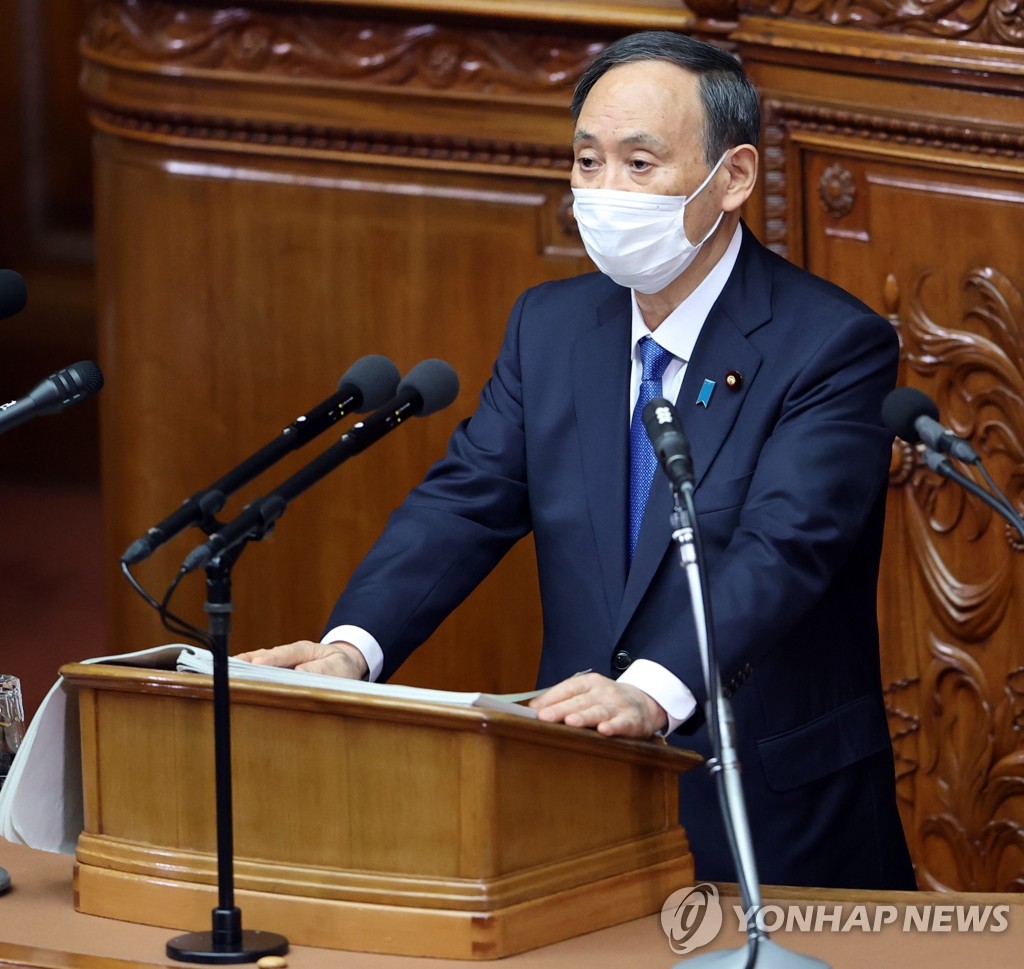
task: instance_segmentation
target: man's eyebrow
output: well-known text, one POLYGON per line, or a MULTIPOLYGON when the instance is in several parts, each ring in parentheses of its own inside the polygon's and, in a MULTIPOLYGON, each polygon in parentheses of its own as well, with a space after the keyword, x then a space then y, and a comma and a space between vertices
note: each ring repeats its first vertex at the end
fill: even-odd
MULTIPOLYGON (((619 144, 646 148, 663 153, 668 150, 670 146, 660 138, 648 133, 641 132, 628 135, 619 140, 619 144)), ((597 140, 595 135, 583 129, 576 131, 573 140, 573 144, 592 142, 597 140)))
POLYGON ((670 146, 664 141, 656 136, 648 133, 641 133, 636 134, 625 137, 620 141, 623 144, 635 145, 639 147, 644 147, 663 152, 669 149, 670 146))

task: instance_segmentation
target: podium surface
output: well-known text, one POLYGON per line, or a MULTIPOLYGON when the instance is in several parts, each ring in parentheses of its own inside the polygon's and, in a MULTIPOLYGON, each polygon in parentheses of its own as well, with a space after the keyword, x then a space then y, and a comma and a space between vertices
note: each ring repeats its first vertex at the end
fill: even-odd
MULTIPOLYGON (((693 859, 678 817, 678 773, 700 764, 700 757, 658 743, 610 739, 588 731, 540 722, 496 710, 364 697, 313 688, 233 681, 231 686, 235 894, 248 928, 283 932, 296 945, 463 959, 498 958, 657 912, 670 893, 693 882, 693 859)), ((186 930, 204 930, 216 897, 216 841, 211 679, 205 675, 73 663, 60 672, 79 695, 85 825, 76 852, 76 908, 85 913, 186 930)))

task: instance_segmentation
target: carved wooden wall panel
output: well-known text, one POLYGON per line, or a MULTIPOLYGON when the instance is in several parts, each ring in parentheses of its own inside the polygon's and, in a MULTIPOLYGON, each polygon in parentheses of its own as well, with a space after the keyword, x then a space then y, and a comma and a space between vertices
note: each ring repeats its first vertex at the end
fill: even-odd
MULTIPOLYGON (((905 812, 917 840, 916 860, 922 885, 935 888, 963 886, 988 891, 1024 889, 1024 662, 1020 633, 1024 620, 1020 590, 1024 575, 1024 543, 986 505, 928 471, 908 445, 895 448, 883 594, 887 647, 887 679, 905 812)), ((920 276, 903 299, 893 279, 890 302, 903 337, 905 381, 926 389, 938 402, 947 425, 978 444, 987 468, 1019 507, 1024 469, 1024 295, 1018 285, 1023 267, 1019 262, 1012 276, 990 265, 961 272, 957 296, 942 301, 927 272, 920 276)))
POLYGON ((971 41, 1010 46, 1024 46, 1024 23, 1019 6, 1011 0, 950 0, 909 4, 896 0, 747 0, 742 7, 751 14, 768 14, 793 20, 842 26, 870 27, 876 30, 906 35, 946 40, 971 41))
MULTIPOLYGON (((1024 139, 1019 122, 1023 73, 983 70, 1004 55, 987 51, 967 67, 967 84, 957 85, 938 68, 940 50, 933 38, 933 61, 918 47, 919 63, 878 67, 867 59, 875 40, 864 24, 887 30, 903 16, 883 3, 860 8, 811 3, 770 7, 801 21, 772 31, 752 18, 742 22, 740 47, 765 96, 764 181, 752 215, 773 248, 855 293, 892 320, 902 339, 901 383, 917 386, 937 401, 943 422, 975 444, 994 479, 1019 508, 1024 507, 1024 253, 1018 243, 1024 215, 1024 139), (809 25, 817 16, 859 25, 845 32, 809 25)), ((987 506, 927 469, 915 447, 895 442, 879 608, 885 686, 896 753, 901 808, 922 887, 994 891, 1024 889, 1024 599, 1024 545, 987 506)), ((994 40, 995 4, 974 21, 977 39, 994 40)), ((938 20, 927 6, 917 33, 942 36, 938 20)))

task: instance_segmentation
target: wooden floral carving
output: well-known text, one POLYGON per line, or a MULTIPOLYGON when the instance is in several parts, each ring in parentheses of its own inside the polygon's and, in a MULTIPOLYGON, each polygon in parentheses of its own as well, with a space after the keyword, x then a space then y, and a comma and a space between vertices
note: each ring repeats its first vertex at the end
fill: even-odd
POLYGON ((1024 46, 1024 9, 1016 0, 881 0, 747 0, 742 9, 752 14, 814 21, 839 26, 856 26, 891 32, 932 37, 942 39, 964 39, 1008 46, 1024 46))
POLYGON ((488 94, 551 94, 564 101, 576 78, 604 44, 578 38, 546 37, 508 31, 483 30, 396 21, 355 21, 344 15, 282 16, 277 12, 241 7, 215 8, 136 0, 95 0, 84 35, 86 47, 107 56, 161 67, 243 72, 297 78, 314 78, 410 88, 455 90, 488 94))
MULTIPOLYGON (((889 484, 899 493, 904 526, 919 584, 927 600, 926 621, 917 638, 917 654, 903 657, 907 676, 887 688, 901 797, 916 829, 918 876, 923 888, 995 891, 1024 890, 1024 679, 1014 603, 1020 597, 1021 545, 998 515, 977 498, 916 462, 908 474, 905 444, 899 443, 889 484)), ((967 273, 963 281, 964 311, 957 326, 936 322, 924 308, 928 277, 922 277, 900 325, 908 382, 921 382, 937 401, 943 424, 972 441, 1001 489, 1021 508, 1024 470, 1024 297, 1007 277, 991 267, 967 273)))

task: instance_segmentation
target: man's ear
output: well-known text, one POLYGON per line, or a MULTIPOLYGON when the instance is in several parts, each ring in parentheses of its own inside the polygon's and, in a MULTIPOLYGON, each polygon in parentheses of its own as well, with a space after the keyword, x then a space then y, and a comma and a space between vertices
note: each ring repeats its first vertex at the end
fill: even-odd
POLYGON ((723 165, 729 179, 721 200, 722 207, 725 212, 731 212, 740 209, 752 193, 756 183, 759 159, 757 149, 749 144, 743 144, 731 150, 723 165))

